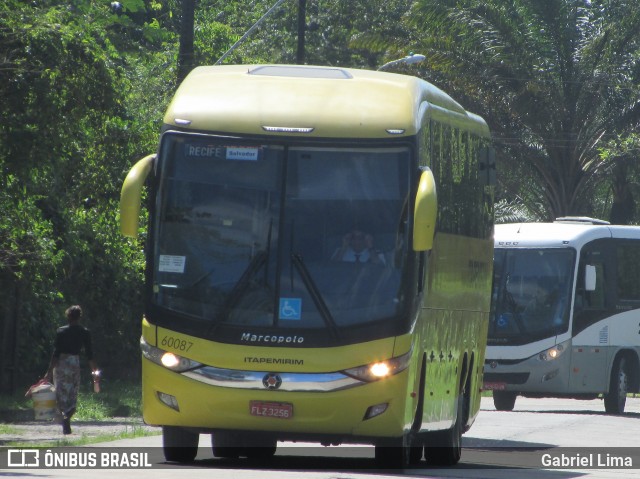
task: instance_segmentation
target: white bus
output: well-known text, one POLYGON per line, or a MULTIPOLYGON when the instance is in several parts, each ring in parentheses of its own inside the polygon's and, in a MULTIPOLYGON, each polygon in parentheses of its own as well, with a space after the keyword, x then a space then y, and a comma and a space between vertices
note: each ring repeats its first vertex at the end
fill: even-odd
POLYGON ((496 225, 495 236, 493 297, 484 372, 484 389, 493 391, 494 404, 497 410, 512 410, 518 395, 529 397, 564 397, 580 399, 594 399, 603 396, 606 413, 623 414, 627 393, 639 391, 640 353, 640 227, 610 225, 606 222, 589 218, 558 218, 554 223, 529 223, 496 225))

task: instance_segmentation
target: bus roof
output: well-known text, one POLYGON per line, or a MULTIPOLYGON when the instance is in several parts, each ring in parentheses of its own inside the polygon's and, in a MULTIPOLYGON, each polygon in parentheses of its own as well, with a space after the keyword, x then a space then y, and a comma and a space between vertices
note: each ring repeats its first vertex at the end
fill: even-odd
POLYGON ((165 124, 191 130, 239 134, 263 135, 267 133, 311 137, 362 138, 384 138, 416 135, 424 115, 485 137, 490 137, 488 127, 482 118, 466 111, 448 95, 428 82, 411 76, 375 71, 328 67, 284 65, 226 65, 222 66, 206 66, 195 68, 180 85, 165 115, 165 124))
POLYGON ((495 247, 502 248, 564 247, 572 247, 579 249, 585 244, 596 239, 607 238, 613 238, 640 239, 640 227, 597 224, 591 224, 583 222, 564 222, 560 221, 552 223, 527 223, 495 224, 494 241, 495 247))

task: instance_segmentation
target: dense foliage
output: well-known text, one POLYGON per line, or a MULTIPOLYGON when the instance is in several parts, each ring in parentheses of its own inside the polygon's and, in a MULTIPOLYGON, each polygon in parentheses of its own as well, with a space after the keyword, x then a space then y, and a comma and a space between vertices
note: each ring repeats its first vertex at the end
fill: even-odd
MULTIPOLYGON (((275 2, 250 0, 6 0, 0 4, 0 284, 0 390, 29 383, 46 370, 55 328, 65 323, 63 311, 70 303, 82 304, 86 322, 94 334, 97 359, 109 377, 136 374, 139 368, 138 340, 141 317, 144 233, 137 242, 120 237, 117 212, 120 187, 128 169, 137 159, 155 150, 163 112, 176 86, 179 55, 187 54, 192 65, 216 63, 275 2), (194 37, 180 47, 182 8, 194 7, 194 37)), ((305 63, 373 68, 413 51, 427 54, 427 61, 418 67, 399 67, 441 85, 466 106, 487 118, 500 143, 502 212, 507 217, 548 218, 557 214, 607 215, 612 204, 620 223, 634 220, 637 138, 628 133, 638 126, 639 17, 633 1, 567 0, 374 0, 350 2, 338 0, 306 0, 305 63)), ((284 1, 224 62, 229 63, 292 63, 296 61, 298 0, 284 1)))
MULTIPOLYGON (((136 357, 136 330, 142 312, 139 289, 142 272, 141 244, 124 241, 119 234, 116 214, 121 181, 132 160, 154 148, 164 99, 170 93, 172 57, 163 41, 171 35, 153 36, 148 19, 122 18, 111 12, 104 2, 67 2, 47 1, 28 3, 12 0, 0 6, 0 99, 0 163, 3 173, 0 179, 0 338, 0 385, 10 389, 16 381, 29 381, 46 370, 54 330, 66 322, 62 311, 71 303, 83 304, 87 324, 94 333, 99 362, 108 370, 128 371, 128 362, 136 357), (153 96, 143 94, 153 89, 153 96)), ((144 4, 129 1, 133 12, 144 4)))
POLYGON ((566 215, 595 215, 608 219, 609 214, 598 192, 611 191, 616 208, 612 221, 627 223, 633 219, 632 205, 623 196, 632 182, 631 171, 622 167, 620 157, 599 154, 608 148, 607 143, 636 131, 640 121, 640 13, 637 1, 581 0, 486 0, 417 0, 413 9, 414 24, 426 21, 437 34, 419 38, 420 50, 427 55, 429 71, 437 78, 446 80, 452 88, 490 120, 502 157, 501 172, 505 199, 521 198, 533 218, 550 219, 566 215), (611 171, 616 171, 619 185, 612 189, 611 171))
MULTIPOLYGON (((163 112, 175 88, 182 0, 32 0, 7 0, 0 7, 0 189, 0 392, 29 383, 45 372, 50 357, 55 329, 66 323, 63 312, 68 305, 78 303, 84 307, 86 324, 93 332, 97 359, 108 377, 136 374, 139 368, 138 340, 142 309, 142 293, 144 233, 138 241, 124 239, 119 233, 117 210, 121 184, 130 166, 140 157, 155 150, 163 112)), ((397 21, 410 2, 396 0, 358 6, 356 13, 347 1, 309 2, 307 50, 308 62, 359 66, 374 65, 383 52, 373 54, 348 48, 350 39, 372 22, 381 25, 389 12, 397 21)), ((214 64, 270 7, 272 2, 200 0, 196 4, 193 64, 214 64)), ((284 2, 243 45, 227 57, 226 63, 293 62, 296 54, 296 2, 284 2)))

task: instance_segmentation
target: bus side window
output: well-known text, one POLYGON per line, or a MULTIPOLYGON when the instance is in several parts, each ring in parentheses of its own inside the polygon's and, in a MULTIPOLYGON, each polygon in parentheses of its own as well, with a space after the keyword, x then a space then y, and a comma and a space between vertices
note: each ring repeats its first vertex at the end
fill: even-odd
POLYGON ((616 246, 617 274, 617 299, 624 301, 640 301, 640 245, 633 243, 623 243, 616 246))
POLYGON ((576 293, 576 310, 585 309, 605 309, 604 269, 603 264, 599 263, 591 265, 581 264, 580 268, 580 272, 578 280, 578 289, 576 293), (587 266, 592 266, 595 270, 596 281, 594 290, 588 290, 585 286, 586 274, 587 266))

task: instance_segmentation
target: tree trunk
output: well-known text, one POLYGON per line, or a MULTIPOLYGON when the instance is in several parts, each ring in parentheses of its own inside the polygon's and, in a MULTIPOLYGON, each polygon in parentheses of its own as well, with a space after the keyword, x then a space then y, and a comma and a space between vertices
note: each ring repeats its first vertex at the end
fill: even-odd
POLYGON ((182 7, 181 26, 179 50, 177 69, 177 86, 179 86, 186 76, 194 67, 194 21, 196 2, 198 0, 182 0, 182 7))
POLYGON ((300 65, 304 64, 305 58, 305 42, 306 20, 306 0, 299 0, 298 9, 298 15, 297 28, 298 32, 297 43, 297 48, 296 63, 300 65))
POLYGON ((635 211, 635 201, 630 186, 628 175, 628 169, 624 159, 618 158, 615 163, 613 170, 612 188, 613 196, 613 200, 610 213, 609 221, 611 224, 628 225, 632 221, 635 211))
POLYGON ((16 386, 16 372, 18 329, 18 324, 20 305, 20 289, 16 283, 16 279, 12 277, 13 283, 5 297, 2 320, 0 323, 0 329, 2 333, 0 344, 0 393, 7 394, 12 394, 16 386))

